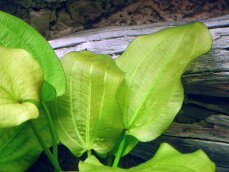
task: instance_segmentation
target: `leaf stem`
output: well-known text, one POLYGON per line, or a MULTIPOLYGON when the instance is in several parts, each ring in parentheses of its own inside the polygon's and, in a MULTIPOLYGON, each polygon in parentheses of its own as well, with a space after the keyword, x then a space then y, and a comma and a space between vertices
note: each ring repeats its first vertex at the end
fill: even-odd
POLYGON ((91 150, 87 150, 87 156, 90 157, 91 155, 91 150))
POLYGON ((55 130, 53 122, 49 111, 45 103, 42 100, 41 105, 43 110, 44 110, 46 118, 47 118, 49 130, 51 135, 52 142, 53 148, 53 153, 54 157, 56 160, 57 162, 58 160, 58 150, 57 143, 58 145, 56 130, 55 130))
POLYGON ((117 167, 119 163, 120 159, 122 155, 126 140, 126 136, 125 133, 124 133, 121 141, 119 145, 117 155, 116 153, 115 159, 113 163, 112 167, 117 167))
POLYGON ((59 165, 58 160, 57 162, 48 148, 43 141, 39 134, 38 130, 35 125, 34 125, 32 121, 29 121, 29 123, 33 131, 33 132, 37 139, 39 143, 43 149, 48 158, 54 167, 56 171, 60 172, 61 171, 62 171, 61 167, 59 165))

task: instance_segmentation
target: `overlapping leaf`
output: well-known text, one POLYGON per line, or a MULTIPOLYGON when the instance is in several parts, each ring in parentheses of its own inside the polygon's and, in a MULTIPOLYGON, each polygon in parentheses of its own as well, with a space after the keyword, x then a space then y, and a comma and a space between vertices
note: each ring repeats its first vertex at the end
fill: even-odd
POLYGON ((37 105, 40 101, 39 97, 41 88, 43 81, 43 73, 38 63, 31 54, 26 51, 22 49, 18 49, 6 48, 0 47, 0 79, 0 128, 6 127, 10 127, 19 125, 27 120, 37 118, 39 114, 39 111, 37 105))
POLYGON ((53 99, 57 96, 64 95, 66 85, 64 72, 60 63, 52 48, 48 43, 39 33, 26 23, 19 19, 9 14, 0 11, 0 45, 5 46, 3 47, 20 48, 25 49, 31 53, 36 59, 39 63, 41 67, 44 74, 44 79, 47 83, 43 89, 42 87, 42 96, 45 100, 49 100, 53 99), (56 90, 47 95, 47 90, 53 90, 53 88, 56 90))
POLYGON ((80 162, 79 166, 80 172, 92 172, 90 171, 97 172, 201 172, 214 172, 215 170, 215 166, 214 164, 207 156, 203 151, 199 150, 193 153, 191 153, 183 154, 178 151, 166 143, 163 143, 155 155, 152 159, 136 167, 135 167, 128 169, 114 168, 106 166, 105 166, 99 162, 96 158, 92 156, 87 159, 83 162, 80 162))
POLYGON ((125 83, 122 88, 120 94, 120 99, 122 106, 122 110, 124 117, 124 124, 127 131, 126 133, 135 137, 140 141, 150 141, 156 138, 164 132, 171 123, 181 107, 183 100, 183 89, 180 80, 181 75, 189 64, 197 57, 209 51, 211 47, 211 37, 207 27, 198 22, 195 22, 185 25, 166 29, 152 34, 141 36, 134 40, 120 57, 116 60, 117 64, 125 73, 125 83))
MULTIPOLYGON (((23 172, 34 163, 39 156, 42 151, 42 149, 33 133, 33 132, 29 124, 30 123, 23 123, 23 124, 17 127, 11 128, 0 129, 0 171, 3 172, 23 172)), ((38 119, 37 119, 33 121, 37 128, 40 134, 47 146, 51 146, 51 139, 50 141, 49 131, 47 126, 47 122, 45 116, 41 113, 38 119)))
POLYGON ((67 90, 64 96, 57 98, 51 105, 52 112, 56 128, 61 142, 67 146, 76 156, 82 155, 85 151, 93 149, 100 154, 105 154, 114 146, 120 134, 123 127, 122 118, 116 98, 116 94, 124 76, 123 72, 118 68, 112 58, 107 55, 101 55, 86 51, 81 51, 79 52, 73 52, 66 55, 61 59, 66 74, 67 82, 67 90))

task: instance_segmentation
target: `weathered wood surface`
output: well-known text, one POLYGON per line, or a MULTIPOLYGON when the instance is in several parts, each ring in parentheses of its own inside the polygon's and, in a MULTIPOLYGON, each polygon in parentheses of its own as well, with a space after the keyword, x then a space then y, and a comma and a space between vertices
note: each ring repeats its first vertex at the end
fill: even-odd
MULTIPOLYGON (((229 171, 229 15, 202 21, 209 27, 213 40, 213 48, 208 54, 204 55, 194 62, 186 71, 182 78, 186 96, 184 104, 180 112, 175 121, 167 131, 167 132, 153 142, 147 143, 142 143, 134 150, 133 154, 144 159, 151 157, 161 142, 168 142, 184 152, 189 152, 200 148, 206 151, 210 158, 216 162, 218 171, 222 172, 229 171)), ((88 50, 99 53, 109 54, 116 58, 123 52, 129 43, 137 36, 154 32, 168 27, 182 24, 187 22, 168 22, 164 23, 159 23, 148 25, 136 26, 103 28, 80 32, 70 36, 49 41, 59 57, 70 51, 88 50)))

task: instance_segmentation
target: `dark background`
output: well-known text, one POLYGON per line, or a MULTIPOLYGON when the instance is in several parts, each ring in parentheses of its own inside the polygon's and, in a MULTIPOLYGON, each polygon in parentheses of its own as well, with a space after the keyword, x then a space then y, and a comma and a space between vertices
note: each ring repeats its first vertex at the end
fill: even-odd
POLYGON ((72 33, 84 29, 99 27, 104 27, 114 25, 138 25, 152 23, 162 21, 166 21, 198 19, 205 19, 223 15, 225 14, 229 14, 229 0, 0 0, 0 10, 2 10, 17 16, 28 22, 44 35, 46 38, 51 39, 72 33))

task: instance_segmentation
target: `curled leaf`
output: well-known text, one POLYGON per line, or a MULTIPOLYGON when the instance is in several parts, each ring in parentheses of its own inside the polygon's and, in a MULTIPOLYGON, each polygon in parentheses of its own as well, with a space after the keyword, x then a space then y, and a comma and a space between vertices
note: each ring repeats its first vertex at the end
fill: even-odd
POLYGON ((206 53, 210 50, 212 42, 210 33, 205 25, 199 22, 196 22, 188 24, 170 28, 151 34, 138 37, 132 42, 130 44, 123 54, 116 60, 117 64, 125 73, 125 83, 123 85, 119 95, 119 99, 122 105, 123 119, 126 130, 126 134, 134 136, 140 141, 144 142, 153 140, 162 134, 169 126, 182 106, 184 95, 180 79, 187 66, 195 59, 199 56, 206 53))
POLYGON ((66 85, 65 77, 64 72, 60 63, 52 48, 49 44, 36 30, 20 19, 4 12, 0 11, 0 45, 11 48, 20 48, 25 49, 30 52, 40 65, 44 75, 44 80, 49 84, 45 84, 42 90, 41 94, 44 101, 48 101, 55 98, 56 96, 60 96, 64 94, 66 85), (53 88, 56 90, 47 94, 47 90, 52 90, 53 88), (49 85, 52 88, 48 88, 49 85))
POLYGON ((43 73, 39 65, 32 55, 25 50, 21 49, 16 49, 6 48, 0 47, 0 79, 0 128, 16 126, 30 119, 34 119, 38 117, 39 113, 37 106, 40 100, 39 99, 40 92, 43 81, 43 73))

